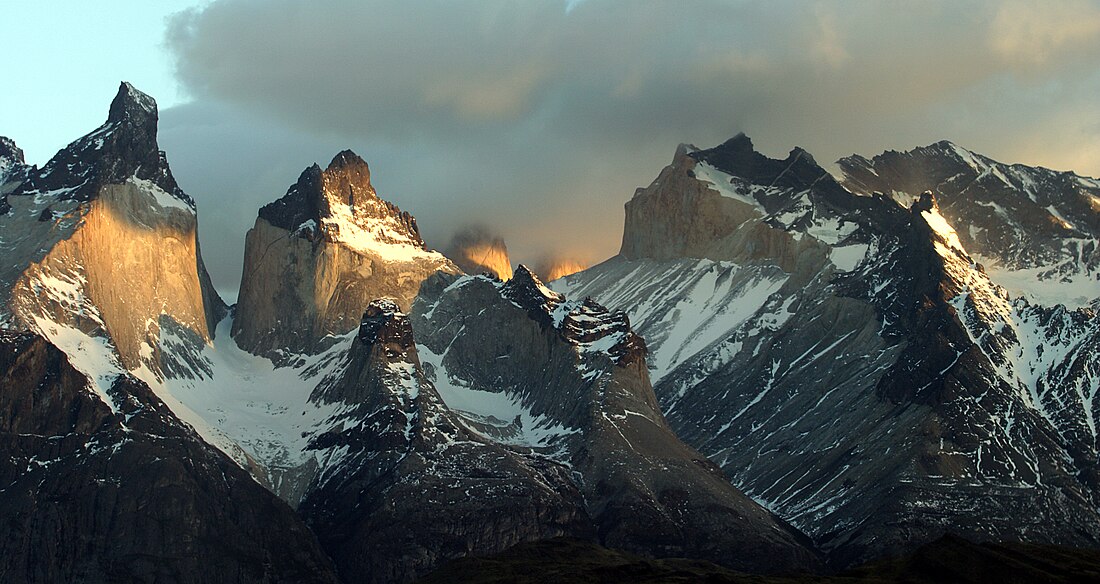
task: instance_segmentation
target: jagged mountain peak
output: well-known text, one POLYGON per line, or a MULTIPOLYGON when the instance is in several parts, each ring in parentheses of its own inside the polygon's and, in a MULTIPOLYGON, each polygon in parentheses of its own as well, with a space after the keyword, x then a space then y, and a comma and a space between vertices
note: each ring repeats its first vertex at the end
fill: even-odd
POLYGON ((394 204, 380 199, 372 185, 369 165, 352 150, 344 150, 335 155, 328 167, 323 170, 316 164, 307 167, 283 197, 262 207, 258 216, 271 224, 311 240, 321 236, 331 241, 340 242, 359 250, 383 247, 387 245, 406 245, 421 250, 427 249, 418 229, 415 218, 394 204))
POLYGON ((354 173, 368 184, 370 179, 370 172, 368 163, 360 156, 350 149, 346 149, 337 153, 330 162, 326 170, 329 172, 339 172, 354 173))
POLYGON ((809 240, 818 239, 832 246, 852 233, 857 222, 848 216, 861 204, 803 149, 795 147, 785 159, 773 159, 755 150, 750 139, 742 134, 714 148, 702 150, 681 148, 674 159, 648 187, 638 190, 626 206, 626 221, 620 255, 627 259, 648 258, 658 259, 699 258, 741 261, 775 261, 786 270, 792 270, 798 262, 798 256, 814 245, 809 240))
POLYGON ((23 152, 10 138, 0 136, 0 215, 7 214, 11 209, 6 195, 17 187, 24 179, 27 174, 31 169, 26 165, 23 152))
POLYGON ((743 132, 714 148, 696 151, 689 154, 694 159, 708 164, 726 173, 760 185, 806 188, 829 174, 820 167, 807 151, 799 147, 793 148, 785 159, 773 159, 756 150, 750 138, 743 132))
POLYGON ((383 346, 389 357, 402 356, 414 347, 413 331, 408 317, 393 299, 384 298, 374 300, 367 306, 359 327, 358 338, 364 345, 371 347, 378 345, 383 346))
POLYGON ((158 111, 155 100, 123 81, 111 104, 107 121, 97 129, 63 148, 39 170, 30 172, 28 178, 13 194, 18 195, 49 193, 58 200, 89 201, 96 197, 103 185, 131 183, 157 188, 155 195, 162 207, 181 207, 173 199, 180 201, 194 213, 195 206, 194 200, 179 187, 157 142, 158 111))
POLYGON ((120 85, 119 89, 110 106, 108 119, 108 123, 127 123, 135 125, 151 125, 155 128, 158 117, 158 109, 155 99, 143 92, 137 89, 129 82, 123 81, 120 85))
POLYGON ((9 213, 2 218, 8 253, 6 265, 0 271, 5 297, 4 307, 18 323, 56 341, 64 327, 95 340, 108 340, 128 371, 144 367, 153 378, 171 374, 188 375, 203 365, 175 357, 160 342, 161 333, 178 332, 187 337, 185 354, 210 339, 225 307, 210 282, 198 250, 196 207, 193 200, 180 189, 157 142, 157 114, 154 100, 123 82, 103 125, 60 150, 43 168, 25 169, 3 189, 13 188, 6 201, 9 213))
POLYGON ((520 264, 516 269, 511 279, 501 287, 501 291, 503 295, 517 305, 533 314, 546 315, 539 320, 546 321, 552 311, 565 300, 564 296, 551 290, 524 264, 520 264))
POLYGON ((25 160, 23 151, 16 144, 13 140, 5 136, 0 136, 0 164, 3 164, 4 160, 20 164, 24 164, 25 160))
POLYGON ((721 150, 728 153, 750 153, 755 152, 755 148, 754 144, 749 136, 743 132, 741 131, 712 150, 721 150))
POLYGON ((919 198, 912 203, 911 208, 915 213, 921 213, 934 210, 938 211, 939 206, 934 193, 929 190, 922 192, 919 198))
POLYGON ((324 171, 316 163, 305 169, 284 196, 260 209, 255 225, 246 236, 244 271, 239 295, 238 318, 233 324, 233 336, 243 349, 285 362, 293 355, 315 354, 328 348, 336 337, 355 331, 371 299, 390 298, 407 311, 423 280, 437 271, 459 272, 459 268, 439 252, 428 249, 419 232, 415 218, 392 203, 379 198, 371 184, 368 164, 351 150, 338 152, 324 171))
POLYGON ((870 158, 854 155, 838 160, 844 186, 857 194, 883 193, 900 201, 911 200, 924 191, 935 191, 944 218, 957 228, 961 243, 984 264, 1013 282, 1014 293, 1035 299, 1095 297, 1095 284, 1100 273, 1100 223, 1100 181, 1041 167, 1003 163, 961 147, 948 140, 902 152, 887 151, 870 158))

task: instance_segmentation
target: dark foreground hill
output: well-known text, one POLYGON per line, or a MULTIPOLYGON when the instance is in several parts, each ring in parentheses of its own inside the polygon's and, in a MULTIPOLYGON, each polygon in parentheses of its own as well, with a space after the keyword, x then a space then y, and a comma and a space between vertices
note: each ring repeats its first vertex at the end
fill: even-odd
POLYGON ((467 584, 538 584, 559 582, 613 584, 686 583, 691 582, 751 584, 895 584, 938 584, 942 583, 975 584, 995 582, 1000 584, 1100 582, 1100 551, 1027 544, 978 544, 949 535, 921 547, 910 555, 873 562, 835 575, 796 574, 781 576, 763 576, 738 573, 708 562, 680 559, 652 560, 576 540, 558 539, 518 545, 497 556, 456 560, 421 580, 420 584, 462 583, 467 584))

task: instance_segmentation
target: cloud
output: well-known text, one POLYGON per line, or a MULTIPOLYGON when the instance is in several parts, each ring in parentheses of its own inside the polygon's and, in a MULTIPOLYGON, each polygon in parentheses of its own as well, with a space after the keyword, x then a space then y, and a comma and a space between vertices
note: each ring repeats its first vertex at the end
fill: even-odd
MULTIPOLYGON (((614 0, 421 0, 413 3, 382 0, 218 0, 175 18, 166 34, 178 77, 196 104, 164 117, 179 122, 165 136, 174 149, 210 152, 210 139, 221 139, 216 155, 199 155, 205 166, 176 170, 183 184, 216 191, 212 177, 239 174, 229 198, 254 207, 281 194, 307 163, 327 161, 340 148, 352 147, 370 162, 380 193, 415 214, 430 243, 441 245, 461 224, 488 223, 503 234, 516 261, 532 261, 548 251, 597 259, 614 254, 621 238, 622 206, 637 186, 650 183, 681 141, 709 147, 742 130, 768 155, 780 156, 799 144, 824 163, 854 152, 869 154, 949 139, 1007 161, 1038 162, 1100 175, 1100 161, 1087 146, 1100 122, 1098 48, 1092 23, 1100 2, 1081 2, 1056 11, 1044 3, 930 0, 916 3, 886 1, 614 0), (245 131, 252 140, 200 131, 205 116, 216 113, 224 130, 245 131), (277 175, 262 193, 249 180, 277 175)), ((238 213, 214 196, 205 203, 214 213, 238 213)))
POLYGON ((1032 0, 1012 0, 1003 3, 997 11, 990 29, 990 46, 1009 63, 1029 69, 1039 68, 1060 57, 1079 58, 1095 57, 1097 50, 1100 46, 1100 5, 1084 0, 1066 0, 1055 2, 1032 0))

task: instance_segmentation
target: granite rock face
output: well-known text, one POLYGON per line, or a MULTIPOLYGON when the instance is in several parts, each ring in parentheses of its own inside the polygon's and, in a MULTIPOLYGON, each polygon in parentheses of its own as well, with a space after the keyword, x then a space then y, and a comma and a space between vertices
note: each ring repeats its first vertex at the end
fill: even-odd
POLYGON ((849 192, 798 148, 784 160, 770 160, 753 150, 747 138, 740 136, 710 151, 683 146, 656 182, 628 202, 623 249, 618 257, 557 282, 553 288, 625 311, 650 347, 649 363, 657 397, 674 431, 720 465, 736 486, 809 535, 841 565, 909 550, 951 531, 976 539, 1095 545, 1098 541, 1094 385, 1085 378, 1098 368, 1093 351, 1098 339, 1092 309, 1036 305, 1010 295, 973 259, 932 192, 900 203, 884 195, 862 196, 849 192), (671 251, 659 247, 663 238, 675 243, 671 251))
POLYGON ((156 376, 184 374, 176 365, 184 356, 163 354, 160 338, 164 328, 181 329, 193 340, 189 354, 211 339, 214 326, 226 309, 212 287, 199 251, 194 201, 179 188, 156 141, 157 108, 153 99, 124 82, 112 103, 106 124, 60 151, 41 169, 27 169, 24 179, 6 196, 10 210, 0 217, 0 245, 7 260, 0 269, 4 320, 55 338, 69 330, 110 340, 126 369, 146 368, 156 376))
POLYGON ((378 197, 370 183, 370 172, 366 163, 351 151, 340 152, 324 171, 316 165, 306 169, 284 197, 260 209, 255 226, 247 234, 244 269, 232 334, 240 346, 253 353, 281 360, 289 354, 317 354, 332 345, 333 337, 354 331, 367 304, 375 298, 390 297, 407 311, 423 280, 437 271, 458 272, 458 268, 447 258, 426 248, 413 217, 378 197))
POLYGON ((577 258, 563 255, 549 255, 542 258, 536 265, 534 270, 544 282, 550 282, 586 269, 591 264, 577 258))
POLYGON ((0 542, 0 578, 5 582, 211 582, 268 583, 279 582, 337 583, 333 568, 311 532, 287 505, 260 486, 230 459, 202 441, 196 433, 181 421, 141 382, 126 375, 100 386, 72 366, 65 354, 38 335, 3 331, 0 335, 0 439, 4 456, 0 457, 0 518, 5 526, 0 542))
POLYGON ((513 270, 504 239, 484 227, 476 226, 461 230, 454 235, 445 253, 467 274, 490 274, 501 280, 508 280, 513 276, 513 270))

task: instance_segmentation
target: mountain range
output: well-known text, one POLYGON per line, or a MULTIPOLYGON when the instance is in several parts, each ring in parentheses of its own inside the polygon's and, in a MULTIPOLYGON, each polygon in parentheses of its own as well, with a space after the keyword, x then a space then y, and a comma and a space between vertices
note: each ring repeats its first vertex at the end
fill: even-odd
POLYGON ((627 202, 620 254, 595 266, 550 257, 535 269, 511 264, 504 241, 485 228, 458 234, 442 254, 427 245, 413 216, 376 193, 367 162, 350 150, 309 168, 262 209, 247 236, 238 301, 227 307, 202 265, 196 202, 179 187, 157 142, 158 111, 154 99, 123 82, 102 126, 61 150, 41 168, 28 166, 14 141, 0 137, 0 453, 1 581, 295 582, 411 582, 459 558, 488 556, 535 542, 572 541, 648 558, 679 558, 752 574, 815 575, 891 557, 950 548, 984 559, 987 549, 967 542, 1100 548, 1100 481, 1095 403, 1100 369, 1100 181, 1065 172, 997 162, 947 142, 904 152, 841 159, 836 177, 797 147, 782 161, 761 155, 743 134, 709 150, 679 145, 670 165, 627 202))

